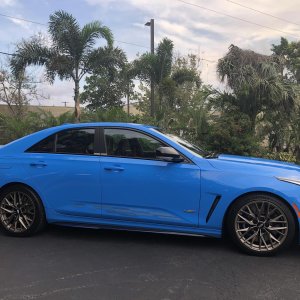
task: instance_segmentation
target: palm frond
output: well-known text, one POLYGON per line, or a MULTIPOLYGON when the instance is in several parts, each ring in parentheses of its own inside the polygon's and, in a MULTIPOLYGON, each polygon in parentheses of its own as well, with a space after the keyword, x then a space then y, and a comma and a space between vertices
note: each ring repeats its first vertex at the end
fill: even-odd
POLYGON ((56 48, 61 52, 66 53, 72 56, 76 56, 80 55, 80 50, 81 45, 80 40, 80 27, 76 19, 70 14, 64 11, 60 10, 50 15, 49 28, 48 30, 52 38, 53 43, 55 48, 56 48))
POLYGON ((10 64, 12 68, 13 72, 16 76, 25 69, 26 66, 31 65, 38 65, 42 66, 46 64, 48 60, 53 56, 53 50, 43 45, 43 44, 40 40, 36 38, 32 38, 32 39, 28 41, 24 41, 18 45, 14 56, 11 60, 10 64))
POLYGON ((106 40, 109 47, 112 47, 113 43, 113 36, 111 31, 108 27, 104 26, 102 26, 101 22, 97 21, 96 21, 86 24, 82 29, 80 35, 81 42, 83 47, 83 49, 90 50, 95 44, 97 39, 101 37, 105 39, 106 40))

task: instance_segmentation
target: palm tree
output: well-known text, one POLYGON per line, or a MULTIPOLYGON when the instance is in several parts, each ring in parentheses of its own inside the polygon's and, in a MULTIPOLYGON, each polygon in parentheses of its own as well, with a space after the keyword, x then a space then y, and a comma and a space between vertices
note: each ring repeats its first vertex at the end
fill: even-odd
POLYGON ((24 41, 17 46, 16 52, 11 64, 12 68, 16 74, 22 71, 27 65, 39 65, 45 67, 47 79, 52 83, 57 75, 62 80, 74 80, 75 117, 78 123, 80 120, 80 101, 79 84, 84 75, 90 72, 92 64, 99 59, 101 59, 101 48, 94 48, 97 38, 103 38, 107 41, 108 47, 112 47, 113 41, 113 37, 109 28, 102 25, 98 20, 85 25, 81 28, 75 18, 70 14, 64 11, 58 11, 50 16, 48 29, 51 39, 51 43, 47 44, 37 37, 34 37, 27 41, 24 41))
MULTIPOLYGON (((158 45, 156 49, 154 54, 148 53, 143 54, 142 56, 133 63, 133 67, 135 74, 135 76, 148 83, 149 85, 151 80, 153 80, 158 96, 159 108, 161 111, 163 103, 163 98, 166 96, 168 99, 173 98, 173 94, 176 86, 182 84, 186 82, 196 82, 197 85, 200 84, 198 76, 191 70, 187 68, 181 68, 174 70, 172 66, 173 60, 174 59, 173 54, 174 45, 172 41, 168 38, 164 38, 158 45)), ((157 109, 156 112, 157 115, 157 109)))
POLYGON ((268 109, 278 108, 287 111, 292 111, 294 106, 295 96, 294 91, 284 81, 281 72, 281 68, 276 57, 263 55, 254 52, 249 50, 243 50, 236 46, 231 45, 227 54, 223 58, 219 60, 217 67, 217 71, 222 82, 226 81, 228 86, 232 89, 238 101, 237 102, 240 111, 248 115, 251 121, 253 131, 255 130, 256 118, 259 113, 268 109))

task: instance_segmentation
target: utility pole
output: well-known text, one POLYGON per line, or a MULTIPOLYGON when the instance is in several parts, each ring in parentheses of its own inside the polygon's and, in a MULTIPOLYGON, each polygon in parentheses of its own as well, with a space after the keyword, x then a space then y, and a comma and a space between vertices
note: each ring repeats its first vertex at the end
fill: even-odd
POLYGON ((66 101, 61 102, 64 103, 65 108, 68 102, 66 101))
MULTIPOLYGON (((150 26, 150 33, 151 37, 150 38, 150 42, 151 54, 154 54, 154 19, 151 19, 150 21, 145 24, 145 26, 150 26)), ((154 116, 155 109, 154 98, 154 82, 152 77, 151 79, 151 88, 150 105, 150 113, 153 118, 154 116)))

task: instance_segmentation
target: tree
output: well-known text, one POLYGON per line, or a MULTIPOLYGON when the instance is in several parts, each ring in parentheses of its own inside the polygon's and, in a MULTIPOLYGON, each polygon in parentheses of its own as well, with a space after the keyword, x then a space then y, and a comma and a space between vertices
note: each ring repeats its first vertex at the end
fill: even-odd
POLYGON ((103 47, 101 55, 101 62, 98 62, 93 68, 93 75, 86 78, 86 84, 84 87, 84 91, 81 95, 82 102, 87 104, 87 109, 95 110, 103 108, 108 109, 114 107, 118 107, 122 106, 122 99, 133 89, 133 85, 128 75, 129 65, 127 62, 126 54, 121 49, 117 48, 112 49, 103 47))
POLYGON ((34 79, 25 72, 21 72, 16 75, 11 72, 10 68, 3 65, 0 69, 0 102, 6 104, 10 112, 12 117, 18 120, 23 117, 27 109, 27 105, 33 100, 35 100, 43 96, 38 94, 35 82, 34 84, 34 79))
POLYGON ((51 43, 47 44, 37 37, 34 37, 29 40, 24 41, 17 46, 16 54, 13 59, 11 64, 15 74, 22 72, 27 65, 36 65, 45 66, 47 79, 52 83, 57 75, 61 80, 65 79, 74 81, 74 89, 75 115, 77 122, 80 121, 80 102, 79 85, 81 80, 85 74, 90 72, 91 67, 98 59, 101 60, 101 48, 94 48, 97 39, 101 37, 105 39, 110 48, 113 42, 112 34, 109 28, 96 21, 86 24, 81 28, 75 18, 70 14, 64 11, 58 11, 50 16, 48 29, 51 39, 51 43))
POLYGON ((149 86, 152 78, 155 86, 156 96, 156 107, 158 107, 155 113, 157 117, 164 118, 164 110, 172 109, 177 105, 174 97, 174 93, 177 86, 181 85, 187 82, 196 82, 200 85, 201 81, 194 69, 186 65, 181 67, 174 65, 174 57, 173 52, 174 44, 170 39, 164 38, 157 47, 154 54, 148 53, 144 54, 134 62, 135 75, 149 86))
POLYGON ((225 92, 218 92, 216 91, 209 100, 208 107, 210 112, 209 117, 209 133, 207 138, 207 142, 211 150, 221 153, 227 153, 243 155, 257 155, 259 152, 259 138, 253 135, 251 127, 251 121, 248 115, 240 111, 237 96, 233 94, 225 92))
POLYGON ((295 94, 293 90, 290 86, 286 84, 282 77, 281 71, 281 67, 274 57, 259 54, 249 50, 243 50, 233 45, 231 45, 227 54, 218 62, 217 71, 222 82, 226 81, 228 86, 232 89, 237 98, 238 102, 236 103, 239 107, 240 111, 248 115, 251 121, 251 128, 254 133, 256 122, 256 118, 258 114, 269 109, 274 109, 283 110, 291 112, 294 106, 295 100, 295 94))
POLYGON ((272 45, 272 52, 279 58, 282 65, 282 75, 288 80, 295 83, 299 84, 300 82, 300 42, 288 42, 288 40, 282 37, 279 45, 272 45))

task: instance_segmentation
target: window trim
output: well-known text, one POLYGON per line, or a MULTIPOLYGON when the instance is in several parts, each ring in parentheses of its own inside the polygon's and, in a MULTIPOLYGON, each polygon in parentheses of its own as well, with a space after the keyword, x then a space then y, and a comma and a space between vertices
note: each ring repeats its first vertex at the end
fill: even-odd
POLYGON ((172 148, 176 150, 184 159, 184 161, 176 164, 195 164, 189 158, 180 151, 176 149, 172 146, 166 142, 155 136, 154 136, 147 132, 135 128, 116 126, 117 127, 111 126, 103 126, 99 127, 102 132, 101 137, 102 139, 100 144, 104 145, 105 151, 104 153, 100 153, 101 156, 111 157, 115 158, 132 159, 146 160, 155 161, 159 161, 163 162, 165 161, 161 159, 145 158, 136 157, 116 156, 108 155, 107 153, 107 149, 105 135, 104 130, 107 129, 120 129, 132 131, 143 134, 157 141, 162 144, 172 148))
POLYGON ((86 126, 88 127, 81 127, 67 128, 56 132, 48 136, 34 144, 24 151, 25 153, 42 154, 67 155, 86 156, 99 156, 100 154, 98 150, 100 148, 100 144, 99 127, 95 126, 90 126, 92 127, 86 126), (95 130, 94 137, 94 154, 90 154, 70 153, 60 153, 56 152, 56 147, 58 134, 65 132, 63 131, 76 130, 84 130, 87 129, 93 129, 95 130), (54 139, 53 152, 47 152, 29 151, 29 149, 49 138, 52 138, 50 137, 54 137, 54 139))

